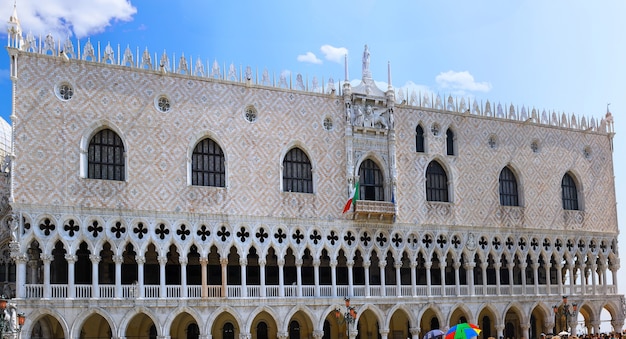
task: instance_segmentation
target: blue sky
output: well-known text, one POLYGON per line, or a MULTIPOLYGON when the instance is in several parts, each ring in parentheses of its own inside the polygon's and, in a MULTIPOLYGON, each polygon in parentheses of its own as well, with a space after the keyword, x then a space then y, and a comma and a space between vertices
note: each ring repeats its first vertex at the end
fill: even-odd
MULTIPOLYGON (((36 35, 51 33, 64 40, 68 35, 84 43, 87 38, 124 49, 128 44, 133 52, 147 48, 152 53, 182 54, 228 65, 249 66, 262 72, 266 67, 272 75, 287 71, 327 80, 332 76, 336 82, 344 79, 343 55, 347 52, 351 79, 360 78, 361 56, 364 44, 368 44, 371 54, 371 70, 375 80, 387 82, 387 62, 391 63, 393 85, 397 88, 409 86, 424 91, 494 102, 547 110, 599 119, 605 115, 608 102, 615 119, 614 157, 619 220, 626 220, 626 143, 625 138, 626 82, 626 1, 470 1, 460 0, 438 1, 371 0, 349 1, 308 0, 288 1, 131 0, 123 0, 17 0, 18 15, 25 33, 32 32, 36 35)), ((0 116, 9 119, 11 104, 7 54, 0 61, 0 116)), ((0 17, 8 19, 15 0, 0 0, 0 17)), ((622 233, 620 240, 622 253, 626 253, 626 237, 622 233)), ((620 292, 626 292, 626 281, 620 281, 620 292)))

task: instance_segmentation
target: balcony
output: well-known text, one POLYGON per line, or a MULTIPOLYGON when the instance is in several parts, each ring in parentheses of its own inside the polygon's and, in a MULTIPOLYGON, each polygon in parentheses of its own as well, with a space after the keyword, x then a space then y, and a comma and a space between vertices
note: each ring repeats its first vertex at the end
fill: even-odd
POLYGON ((391 202, 383 201, 359 200, 355 202, 355 209, 353 215, 353 219, 356 220, 373 221, 380 222, 393 223, 395 218, 396 213, 395 208, 395 204, 391 202))
POLYGON ((602 286, 574 286, 564 285, 560 287, 541 285, 537 286, 529 285, 478 285, 474 286, 462 285, 457 286, 425 285, 372 285, 368 286, 358 285, 318 285, 287 286, 271 285, 250 285, 246 286, 236 285, 223 286, 219 285, 209 285, 204 287, 200 285, 167 285, 163 288, 159 285, 124 285, 118 290, 115 285, 76 285, 71 288, 65 284, 53 284, 49 285, 50 292, 46 293, 44 284, 27 284, 25 290, 25 299, 164 299, 214 299, 303 298, 335 297, 350 296, 367 298, 372 297, 413 297, 417 298, 438 297, 483 296, 534 296, 539 297, 569 295, 617 295, 617 286, 612 285, 602 286))

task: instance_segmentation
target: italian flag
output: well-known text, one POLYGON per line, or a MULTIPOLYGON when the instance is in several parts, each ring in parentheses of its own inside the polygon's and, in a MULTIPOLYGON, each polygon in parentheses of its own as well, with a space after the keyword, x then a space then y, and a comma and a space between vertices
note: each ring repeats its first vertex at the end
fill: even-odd
POLYGON ((359 182, 357 181, 352 191, 350 196, 343 209, 342 213, 346 213, 347 211, 351 209, 352 205, 359 199, 360 190, 359 189, 359 182))

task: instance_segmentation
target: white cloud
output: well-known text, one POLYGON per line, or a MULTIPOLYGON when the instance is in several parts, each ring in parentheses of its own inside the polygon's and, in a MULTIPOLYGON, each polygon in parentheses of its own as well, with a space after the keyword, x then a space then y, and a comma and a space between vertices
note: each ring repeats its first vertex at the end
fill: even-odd
POLYGON ((321 51, 324 55, 326 60, 332 61, 337 63, 341 63, 344 61, 344 57, 348 54, 348 50, 344 47, 336 47, 329 45, 323 45, 320 49, 321 51))
MULTIPOLYGON (((128 0, 102 0, 80 1, 54 0, 25 0, 17 2, 17 15, 25 35, 31 32, 37 36, 50 33, 59 39, 71 36, 82 38, 102 31, 114 21, 130 21, 137 10, 128 0)), ((0 18, 8 19, 13 10, 13 6, 0 6, 0 18)))
POLYGON ((297 56, 297 60, 301 62, 307 62, 315 64, 321 64, 322 62, 315 54, 311 52, 307 52, 306 54, 300 55, 297 56))
POLYGON ((488 92, 491 90, 492 86, 489 82, 476 82, 473 76, 467 71, 458 72, 452 71, 448 71, 438 74, 435 79, 439 87, 443 89, 448 89, 454 92, 473 91, 488 92))

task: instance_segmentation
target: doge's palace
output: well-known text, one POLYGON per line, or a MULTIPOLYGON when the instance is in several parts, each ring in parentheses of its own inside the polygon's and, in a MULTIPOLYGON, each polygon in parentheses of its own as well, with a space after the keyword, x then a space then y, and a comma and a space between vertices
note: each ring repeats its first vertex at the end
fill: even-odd
POLYGON ((591 334, 600 331, 600 312, 609 311, 614 329, 624 327, 624 298, 617 289, 619 258, 612 143, 614 134, 612 114, 591 118, 485 101, 395 90, 388 70, 386 89, 377 88, 369 65, 378 60, 365 45, 361 62, 361 83, 350 85, 346 60, 344 80, 270 75, 270 71, 208 63, 197 59, 82 40, 55 41, 54 37, 24 36, 15 12, 10 20, 8 54, 13 85, 13 110, 4 134, 0 211, 1 281, 13 327, 18 310, 27 318, 21 329, 22 338, 72 338, 405 339, 420 339, 431 329, 447 329, 463 321, 477 324, 482 330, 479 338, 539 339, 540 334, 585 329, 591 334))

